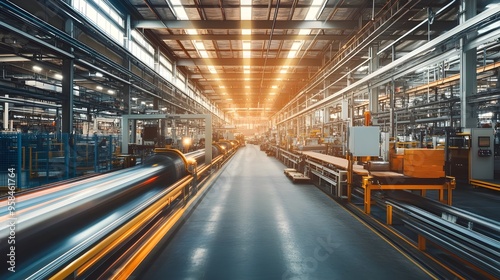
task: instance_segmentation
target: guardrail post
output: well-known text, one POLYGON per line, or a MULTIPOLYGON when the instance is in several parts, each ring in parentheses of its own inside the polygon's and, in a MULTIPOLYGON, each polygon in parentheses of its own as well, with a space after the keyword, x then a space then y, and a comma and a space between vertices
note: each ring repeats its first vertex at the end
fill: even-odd
POLYGON ((363 178, 364 198, 364 210, 366 214, 370 214, 371 212, 371 181, 370 183, 371 177, 369 176, 364 176, 363 178))
POLYGON ((423 236, 419 234, 418 237, 418 249, 422 251, 425 251, 426 249, 426 238, 423 236))
POLYGON ((392 225, 393 221, 393 206, 391 205, 387 205, 386 210, 386 224, 388 225, 392 225))

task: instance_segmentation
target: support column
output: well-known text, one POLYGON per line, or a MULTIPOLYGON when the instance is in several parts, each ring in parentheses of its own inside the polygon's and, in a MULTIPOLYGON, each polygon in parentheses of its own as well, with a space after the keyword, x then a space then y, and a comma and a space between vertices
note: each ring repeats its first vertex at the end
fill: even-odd
POLYGON ((172 81, 171 81, 174 86, 176 86, 177 82, 177 64, 175 60, 172 64, 172 81))
MULTIPOLYGON (((63 74, 62 84, 62 133, 68 133, 70 136, 73 132, 73 109, 74 105, 73 94, 74 67, 74 59, 68 58, 64 58, 62 65, 62 76, 63 74)), ((68 19, 65 24, 65 30, 70 37, 74 37, 74 33, 73 22, 71 19, 68 19)), ((72 53, 73 49, 69 46, 69 52, 72 53)))
POLYGON ((208 113, 205 117, 205 162, 206 164, 210 164, 212 160, 212 141, 213 141, 212 137, 213 133, 212 122, 212 115, 208 113))
POLYGON ((390 133, 390 136, 395 137, 397 136, 395 122, 394 118, 395 96, 395 85, 394 81, 391 81, 390 86, 391 84, 390 91, 390 107, 389 109, 390 115, 389 119, 390 123, 389 129, 390 133))
POLYGON ((62 71, 64 75, 62 82, 62 93, 63 97, 62 102, 62 133, 72 134, 73 130, 73 109, 74 105, 73 94, 73 69, 74 63, 73 59, 63 59, 62 71))
MULTIPOLYGON (((379 89, 380 88, 371 86, 370 88, 369 86, 369 108, 368 108, 371 113, 376 113, 379 111, 378 108, 379 89)), ((370 60, 369 65, 369 73, 373 73, 375 71, 379 68, 379 58, 377 54, 379 49, 378 45, 374 45, 370 46, 369 51, 370 60)))
MULTIPOLYGON (((477 93, 477 84, 476 61, 477 61, 476 48, 472 48, 467 51, 465 47, 468 41, 472 40, 476 36, 476 32, 467 33, 467 37, 460 40, 461 51, 460 64, 460 72, 461 74, 460 79, 461 119, 460 126, 466 128, 472 128, 477 127, 478 119, 474 114, 472 105, 467 104, 467 98, 477 93)), ((462 24, 477 14, 476 7, 476 0, 462 0, 460 6, 460 24, 462 24)))
MULTIPOLYGON (((136 119, 131 120, 130 130, 129 127, 129 122, 127 122, 127 126, 123 127, 122 125, 121 129, 125 131, 130 138, 126 144, 131 143, 137 143, 136 134, 136 119)), ((124 41, 124 45, 126 49, 130 49, 131 35, 131 19, 129 14, 125 20, 124 41)), ((133 102, 131 94, 131 87, 129 84, 125 84, 122 89, 125 100, 127 100, 127 104, 128 115, 132 114, 132 102, 133 102)), ((123 60, 123 66, 131 72, 131 63, 128 57, 123 60)))
MULTIPOLYGON (((4 103, 4 108, 3 123, 4 129, 5 131, 9 131, 9 103, 7 102, 4 103)), ((5 97, 7 98, 10 96, 6 94, 5 97)))

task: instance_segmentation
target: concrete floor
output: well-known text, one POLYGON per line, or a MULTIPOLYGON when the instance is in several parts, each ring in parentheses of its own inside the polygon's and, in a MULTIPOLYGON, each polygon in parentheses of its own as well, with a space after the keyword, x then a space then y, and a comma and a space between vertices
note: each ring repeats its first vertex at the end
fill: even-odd
POLYGON ((283 173, 284 166, 273 157, 269 157, 256 146, 248 145, 239 150, 196 209, 140 278, 145 279, 325 279, 428 279, 433 278, 338 205, 313 185, 293 185, 283 173))

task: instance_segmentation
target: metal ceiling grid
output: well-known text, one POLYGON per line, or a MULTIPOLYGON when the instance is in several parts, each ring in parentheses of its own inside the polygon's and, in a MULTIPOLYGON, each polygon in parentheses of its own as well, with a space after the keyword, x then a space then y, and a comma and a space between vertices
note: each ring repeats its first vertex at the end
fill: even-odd
MULTIPOLYGON (((240 0, 221 1, 217 0, 182 0, 172 3, 166 0, 128 0, 129 7, 134 7, 140 15, 132 20, 140 22, 138 26, 165 43, 165 47, 175 54, 172 58, 189 79, 194 82, 204 95, 217 102, 218 107, 227 110, 251 106, 256 115, 262 116, 263 111, 266 119, 303 90, 314 76, 334 59, 352 37, 359 36, 358 31, 373 23, 373 19, 394 7, 406 6, 406 2, 378 0, 373 1, 359 0, 327 0, 317 20, 305 20, 313 1, 288 0, 278 1, 251 0, 251 20, 242 20, 240 0), (181 3, 189 20, 176 20, 172 6, 181 3), (301 42, 301 47, 294 58, 289 58, 289 54, 296 42, 301 42), (203 57, 194 42, 201 43, 209 58, 203 57), (251 34, 242 34, 244 29, 251 29, 251 34), (244 51, 250 51, 250 57, 245 57, 244 51), (309 33, 298 32, 303 29, 309 29, 309 33), (196 33, 190 32, 186 29, 195 29, 196 33), (273 110, 263 109, 269 105, 273 110), (151 25, 164 26, 164 28, 155 27, 151 25), (246 48, 249 41, 250 49, 246 48)), ((427 18, 429 7, 436 11, 451 2, 447 0, 409 1, 408 9, 403 11, 393 10, 400 14, 392 23, 376 34, 375 41, 381 49, 399 39, 419 22, 427 18)), ((428 35, 435 37, 456 25, 457 8, 453 7, 442 13, 430 28, 430 34, 425 24, 416 30, 381 55, 381 65, 392 59, 391 55, 399 57, 425 43, 428 35)), ((332 83, 346 73, 344 69, 352 69, 366 59, 367 51, 365 47, 363 50, 343 63, 341 68, 329 75, 325 76, 325 83, 332 83)), ((346 82, 337 82, 332 88, 341 88, 346 82)), ((317 91, 321 84, 309 88, 317 91)))

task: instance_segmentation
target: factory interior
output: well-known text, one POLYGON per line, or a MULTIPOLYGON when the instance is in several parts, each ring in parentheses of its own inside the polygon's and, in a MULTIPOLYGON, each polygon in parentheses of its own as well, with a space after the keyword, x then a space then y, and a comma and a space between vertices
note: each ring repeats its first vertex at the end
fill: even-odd
POLYGON ((0 279, 500 279, 500 2, 496 0, 266 0, 121 0, 0 0, 0 253, 3 261, 0 279))

